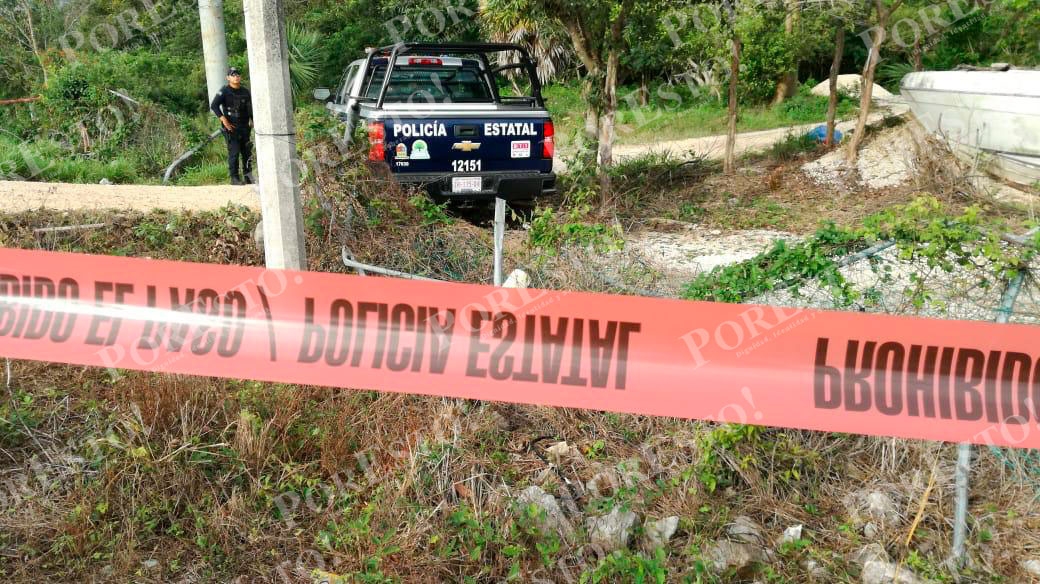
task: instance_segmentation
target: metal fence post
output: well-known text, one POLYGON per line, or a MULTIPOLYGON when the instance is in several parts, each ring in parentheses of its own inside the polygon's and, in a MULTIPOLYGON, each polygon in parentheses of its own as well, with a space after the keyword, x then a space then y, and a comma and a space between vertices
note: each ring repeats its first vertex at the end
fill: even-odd
MULTIPOLYGON (((956 566, 961 566, 964 562, 968 522, 967 517, 972 451, 971 443, 961 443, 958 447, 958 455, 955 470, 955 504, 954 533, 951 551, 951 559, 956 566)), ((995 322, 999 324, 1006 324, 1009 320, 1015 303, 1021 290, 1025 276, 1025 271, 1019 271, 1017 275, 1010 281, 1001 302, 995 322)))
POLYGON ((503 264, 505 221, 505 201, 500 198, 496 198, 495 202, 494 225, 494 266, 493 281, 495 286, 502 286, 504 281, 503 270, 503 264))

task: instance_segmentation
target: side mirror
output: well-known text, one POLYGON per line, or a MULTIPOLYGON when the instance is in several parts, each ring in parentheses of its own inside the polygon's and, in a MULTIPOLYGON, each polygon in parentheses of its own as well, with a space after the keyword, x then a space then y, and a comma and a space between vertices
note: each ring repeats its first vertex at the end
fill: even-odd
POLYGON ((332 96, 330 88, 319 87, 321 88, 316 88, 313 92, 313 96, 315 100, 320 101, 326 101, 332 96))

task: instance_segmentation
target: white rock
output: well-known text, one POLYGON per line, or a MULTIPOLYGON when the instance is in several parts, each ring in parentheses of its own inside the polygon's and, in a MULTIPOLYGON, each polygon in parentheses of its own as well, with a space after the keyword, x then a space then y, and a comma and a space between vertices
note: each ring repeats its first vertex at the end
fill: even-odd
POLYGON ((102 178, 99 182, 100 185, 111 185, 113 184, 110 180, 106 178, 102 178))
POLYGON ((568 541, 573 538, 573 528, 570 522, 564 515, 556 499, 539 487, 531 486, 522 491, 516 502, 524 508, 533 505, 540 511, 544 511, 544 516, 541 520, 541 529, 555 531, 568 541))
POLYGON ((827 570, 814 559, 809 559, 804 562, 804 568, 814 580, 822 581, 826 581, 829 576, 827 570))
POLYGON ((738 542, 751 544, 762 545, 763 540, 759 526, 747 516, 739 516, 732 521, 727 527, 727 533, 730 539, 738 542))
POLYGON ((528 274, 523 270, 517 269, 510 273, 503 284, 503 287, 508 288, 526 288, 529 286, 530 278, 528 274))
POLYGON ((861 580, 863 584, 925 584, 926 581, 920 578, 909 569, 900 565, 888 562, 875 560, 872 560, 865 563, 861 575, 861 580))
POLYGON ((862 490, 847 494, 842 501, 850 518, 856 526, 861 527, 871 522, 875 522, 875 527, 883 529, 898 524, 902 518, 891 496, 884 492, 876 490, 862 490))
POLYGON ((149 559, 142 562, 142 566, 146 569, 153 569, 159 566, 159 562, 154 559, 149 559))
POLYGON ((716 573, 722 573, 729 569, 740 570, 754 563, 764 563, 768 561, 768 557, 760 545, 724 540, 719 540, 712 545, 707 552, 706 556, 711 562, 716 573))
POLYGON ((798 524, 785 529, 781 538, 781 543, 792 543, 802 538, 803 524, 798 524))
POLYGON ((590 543, 601 548, 606 553, 610 553, 628 546, 632 536, 632 529, 638 520, 638 516, 633 511, 624 511, 615 506, 607 515, 596 517, 590 517, 586 519, 586 525, 589 536, 590 543))
POLYGON ((867 496, 868 512, 871 516, 886 522, 898 522, 900 518, 900 514, 897 510, 894 503, 889 495, 879 491, 874 491, 867 496))
POLYGON ((565 440, 552 445, 546 450, 549 459, 553 464, 560 465, 571 453, 572 449, 565 440))
POLYGON ((1029 559, 1021 562, 1021 565, 1024 570, 1032 576, 1040 578, 1040 559, 1029 559))
POLYGON ((253 236, 254 243, 259 251, 262 252, 264 251, 264 235, 263 224, 261 220, 254 229, 253 236))
POLYGON ((871 561, 889 562, 890 558, 886 550, 879 543, 872 543, 859 548, 852 556, 852 561, 856 564, 862 566, 871 561))
POLYGON ((646 521, 644 524, 644 533, 642 541, 642 546, 644 550, 651 552, 656 549, 666 546, 668 542, 676 532, 679 522, 679 516, 673 516, 653 521, 646 521))
POLYGON ((872 540, 877 538, 880 532, 879 527, 872 521, 863 526, 863 533, 866 538, 872 540))

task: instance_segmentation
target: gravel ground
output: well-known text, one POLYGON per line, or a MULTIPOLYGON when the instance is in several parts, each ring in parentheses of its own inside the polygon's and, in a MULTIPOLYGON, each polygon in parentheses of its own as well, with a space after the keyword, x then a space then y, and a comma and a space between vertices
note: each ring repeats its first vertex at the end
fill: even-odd
POLYGON ((709 271, 718 266, 745 261, 771 248, 776 239, 796 241, 797 237, 788 233, 765 230, 747 230, 726 232, 716 229, 708 229, 692 224, 668 231, 648 230, 638 231, 627 235, 625 251, 607 255, 604 268, 613 265, 641 265, 656 275, 654 284, 661 295, 676 296, 683 285, 689 282, 702 272, 709 271))
POLYGON ((858 157, 854 173, 845 161, 845 148, 838 148, 819 158, 802 166, 803 172, 819 184, 847 190, 860 185, 873 189, 878 189, 897 186, 911 180, 915 168, 914 137, 905 125, 883 131, 873 138, 861 151, 858 157))
MULTIPOLYGON (((861 293, 861 298, 850 307, 839 307, 829 291, 818 282, 807 282, 797 289, 778 290, 753 299, 748 303, 828 309, 857 310, 865 312, 919 316, 946 319, 991 321, 995 319, 1005 291, 1004 283, 995 279, 985 267, 958 267, 950 272, 937 268, 929 268, 923 261, 911 262, 900 259, 896 248, 890 248, 868 260, 859 261, 841 269, 842 274, 855 290, 861 293), (923 281, 928 300, 920 309, 914 305, 912 291, 916 288, 915 275, 923 281)), ((1040 324, 1040 289, 1035 281, 1027 277, 1013 309, 1010 322, 1026 324, 1040 324)), ((1035 270, 1040 267, 1038 262, 1031 267, 1035 270)))

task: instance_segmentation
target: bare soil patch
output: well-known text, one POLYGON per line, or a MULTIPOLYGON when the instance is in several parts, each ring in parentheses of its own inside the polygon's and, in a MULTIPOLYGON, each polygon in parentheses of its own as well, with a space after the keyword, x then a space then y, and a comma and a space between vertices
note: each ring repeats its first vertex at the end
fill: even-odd
POLYGON ((240 186, 222 185, 191 187, 178 187, 143 185, 113 185, 50 183, 15 181, 0 181, 0 212, 15 213, 39 209, 67 210, 126 209, 145 211, 156 209, 213 211, 231 204, 260 209, 259 189, 254 186, 240 186))

